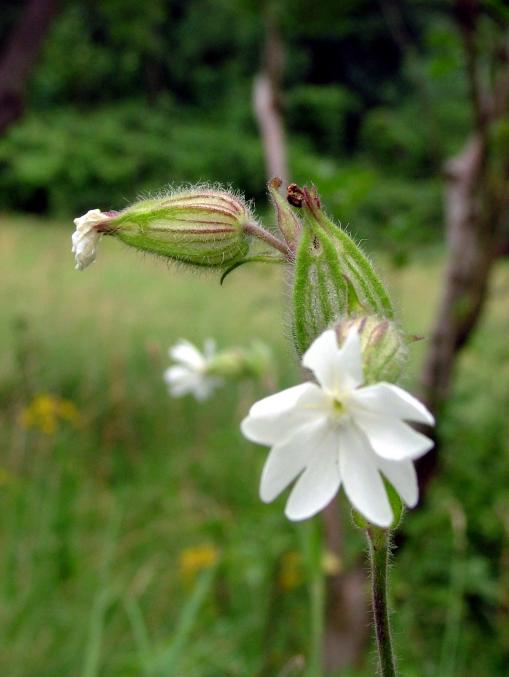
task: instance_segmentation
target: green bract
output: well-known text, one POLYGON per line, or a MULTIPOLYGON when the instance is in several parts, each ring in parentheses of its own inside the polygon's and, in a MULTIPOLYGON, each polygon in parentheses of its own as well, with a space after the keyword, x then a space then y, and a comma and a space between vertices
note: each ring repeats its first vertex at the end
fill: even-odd
POLYGON ((303 215, 303 230, 296 252, 293 292, 294 322, 294 337, 298 353, 303 354, 315 338, 334 322, 342 318, 373 314, 391 320, 394 314, 392 305, 384 286, 366 256, 350 237, 327 217, 320 207, 320 201, 316 192, 294 187, 293 204, 300 196, 303 215))
POLYGON ((239 348, 233 348, 219 352, 210 359, 208 366, 207 373, 211 375, 233 380, 234 379, 261 378, 264 374, 268 373, 271 367, 271 353, 269 348, 263 343, 259 341, 253 341, 250 346, 239 348))
POLYGON ((135 248, 194 265, 209 267, 223 267, 244 256, 249 248, 248 236, 243 229, 251 219, 251 214, 245 202, 240 198, 225 191, 203 188, 197 188, 178 192, 158 198, 143 200, 114 215, 108 223, 104 233, 115 237, 135 248))
POLYGON ((338 344, 342 345, 351 329, 355 328, 358 332, 360 338, 364 377, 364 384, 370 384, 385 381, 394 382, 400 377, 408 352, 407 345, 408 341, 403 333, 392 320, 372 315, 340 320, 335 323, 334 327, 338 340, 338 344))

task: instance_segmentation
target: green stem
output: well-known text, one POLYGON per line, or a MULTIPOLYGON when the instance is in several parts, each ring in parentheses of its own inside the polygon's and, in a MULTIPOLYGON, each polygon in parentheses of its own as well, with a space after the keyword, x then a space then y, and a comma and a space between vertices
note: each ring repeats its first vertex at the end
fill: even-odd
POLYGON ((304 528, 298 530, 301 540, 301 546, 305 560, 309 583, 308 588, 310 609, 309 648, 306 675, 310 677, 319 677, 322 673, 322 651, 324 627, 323 626, 325 597, 324 580, 322 566, 322 557, 323 547, 321 527, 316 520, 310 520, 304 528))
POLYGON ((369 547, 372 589, 372 606, 379 661, 379 670, 381 677, 393 677, 397 675, 395 659, 392 646, 392 640, 387 598, 388 578, 388 562, 391 536, 390 531, 371 526, 366 529, 369 547))
POLYGON ((249 234, 261 240, 273 248, 281 252, 287 261, 292 262, 293 260, 293 254, 287 245, 257 223, 251 222, 244 225, 244 231, 249 234))

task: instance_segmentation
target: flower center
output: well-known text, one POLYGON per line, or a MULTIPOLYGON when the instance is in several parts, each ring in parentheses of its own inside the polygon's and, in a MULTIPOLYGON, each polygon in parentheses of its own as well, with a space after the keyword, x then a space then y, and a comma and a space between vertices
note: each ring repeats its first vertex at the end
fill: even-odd
POLYGON ((339 423, 341 419, 343 419, 346 413, 346 408, 343 402, 335 397, 331 400, 331 418, 334 423, 339 423))

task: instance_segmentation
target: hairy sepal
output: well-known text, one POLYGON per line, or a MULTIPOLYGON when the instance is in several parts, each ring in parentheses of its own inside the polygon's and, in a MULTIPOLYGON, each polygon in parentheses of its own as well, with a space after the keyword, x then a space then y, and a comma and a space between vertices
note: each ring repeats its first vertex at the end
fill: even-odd
POLYGON ((198 188, 181 191, 159 197, 140 201, 120 212, 111 219, 106 233, 137 249, 189 264, 206 267, 225 267, 246 256, 249 250, 249 237, 243 229, 252 217, 249 208, 243 199, 232 193, 216 189, 198 188))
POLYGON ((294 319, 294 338, 298 353, 302 355, 315 338, 336 321, 350 317, 372 314, 392 320, 394 313, 392 304, 383 284, 366 256, 354 241, 321 210, 318 196, 303 188, 303 230, 296 254, 293 293, 294 319))

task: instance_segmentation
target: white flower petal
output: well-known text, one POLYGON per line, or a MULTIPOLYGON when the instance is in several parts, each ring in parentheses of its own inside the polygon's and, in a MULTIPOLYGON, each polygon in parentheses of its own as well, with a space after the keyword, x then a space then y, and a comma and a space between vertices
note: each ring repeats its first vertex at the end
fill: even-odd
POLYGON ((359 335, 356 329, 351 328, 338 354, 335 359, 335 369, 339 390, 348 390, 356 388, 362 384, 364 380, 362 362, 361 345, 359 335))
POLYGON ((169 385, 170 394, 174 397, 180 397, 189 394, 194 394, 197 386, 196 379, 192 376, 175 382, 169 385))
POLYGON ((372 412, 430 425, 434 425, 434 419, 432 415, 422 403, 403 389, 393 384, 383 382, 361 388, 351 394, 352 401, 357 405, 372 412))
POLYGON ((171 395, 175 397, 179 397, 186 394, 195 392, 200 383, 203 379, 201 375, 198 375, 187 367, 179 365, 175 365, 167 369, 164 373, 163 377, 169 389, 171 395))
POLYGON ((328 387, 333 385, 334 378, 333 367, 335 358, 339 350, 336 335, 334 330, 331 329, 324 332, 318 337, 313 342, 304 355, 302 359, 303 366, 311 370, 314 374, 322 387, 328 387))
POLYGON ((315 442, 326 423, 325 420, 302 429, 294 434, 286 441, 273 447, 267 459, 262 472, 260 487, 260 497, 265 502, 271 502, 289 485, 306 466, 310 459, 315 446, 315 442))
POLYGON ((169 385, 183 381, 188 379, 191 373, 187 367, 176 365, 165 370, 163 377, 166 383, 169 385))
POLYGON ((393 518, 392 512, 383 482, 377 467, 376 459, 367 441, 353 425, 346 425, 341 428, 339 455, 339 464, 340 474, 347 496, 354 507, 370 522, 381 527, 389 527, 393 518))
POLYGON ((206 400, 211 396, 213 392, 222 382, 220 379, 214 378, 204 377, 197 380, 194 386, 193 393, 198 401, 202 401, 206 400))
POLYGON ((195 370, 200 370, 204 368, 205 364, 205 358, 195 346, 190 342, 185 340, 181 340, 170 349, 169 352, 171 358, 176 361, 195 370))
POLYGON ((298 430, 313 421, 326 416, 329 399, 317 385, 310 383, 305 383, 285 390, 260 400, 252 406, 248 415, 241 424, 241 429, 243 433, 249 440, 263 444, 273 445, 287 440, 298 430))
POLYGON ((253 441, 273 446, 263 470, 260 492, 261 498, 269 503, 296 479, 286 506, 286 515, 293 520, 305 519, 317 513, 329 503, 342 483, 349 499, 356 509, 371 522, 382 527, 390 527, 393 517, 383 478, 393 485, 407 505, 412 507, 417 503, 418 493, 416 473, 412 461, 433 448, 432 440, 411 428, 405 421, 433 424, 433 417, 424 405, 400 388, 389 383, 381 383, 362 388, 363 375, 360 339, 356 329, 352 329, 339 349, 334 330, 328 330, 315 340, 303 357, 303 365, 313 371, 320 385, 305 383, 271 396, 255 404, 242 424, 243 434, 253 441))
POLYGON ((336 494, 340 486, 340 475, 338 465, 338 442, 336 430, 326 427, 320 434, 315 436, 311 446, 308 450, 312 457, 308 465, 297 481, 290 494, 285 511, 286 516, 292 520, 302 520, 311 517, 327 506, 336 494))
POLYGON ((172 397, 178 398, 186 395, 193 392, 193 385, 186 381, 184 382, 180 382, 169 385, 169 390, 172 397))
POLYGON ((391 461, 377 457, 376 461, 379 469, 385 476, 407 505, 411 508, 417 504, 418 498, 418 485, 416 472, 413 464, 411 460, 391 461))
POLYGON ((363 382, 362 360, 359 335, 356 329, 351 329, 341 348, 338 347, 335 331, 331 329, 326 331, 317 338, 303 356, 302 362, 305 367, 312 370, 321 386, 330 392, 341 393, 357 387, 363 382))
POLYGON ((414 430, 407 424, 396 418, 365 412, 356 411, 353 419, 366 435, 374 452, 378 455, 389 460, 416 459, 423 455, 433 447, 433 441, 424 435, 414 430))
POLYGON ((188 375, 177 380, 169 384, 169 388, 170 392, 173 397, 180 397, 191 393, 197 400, 202 401, 208 398, 214 390, 220 383, 219 379, 214 379, 201 376, 194 373, 188 373, 188 375))

